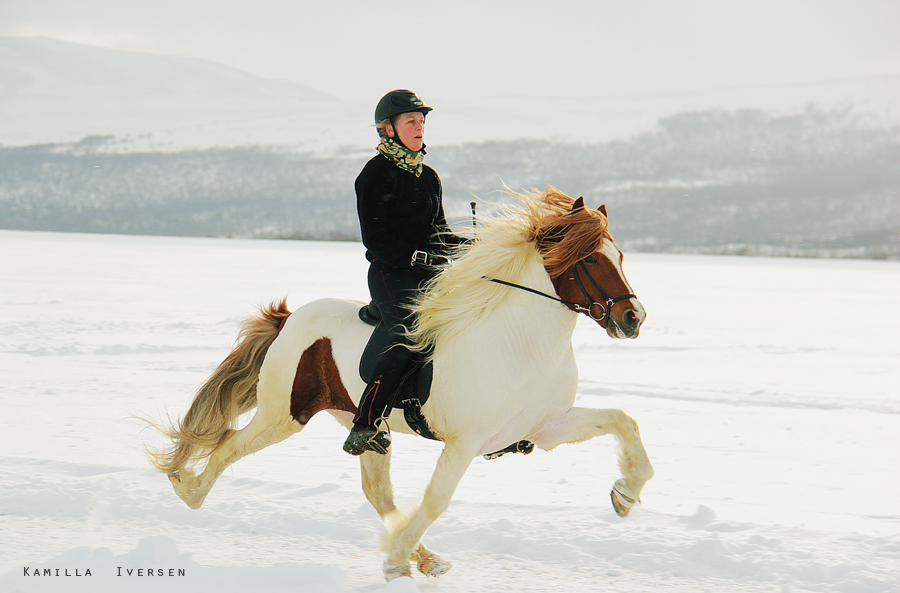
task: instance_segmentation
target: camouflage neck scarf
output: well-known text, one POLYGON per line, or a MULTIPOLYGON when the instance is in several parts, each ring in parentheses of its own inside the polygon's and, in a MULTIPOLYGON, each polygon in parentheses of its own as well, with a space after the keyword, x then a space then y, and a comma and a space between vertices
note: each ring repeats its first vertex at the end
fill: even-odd
POLYGON ((417 152, 410 150, 390 138, 383 137, 378 146, 378 151, 402 170, 415 174, 417 177, 421 175, 423 168, 423 162, 425 154, 424 145, 423 149, 417 152))

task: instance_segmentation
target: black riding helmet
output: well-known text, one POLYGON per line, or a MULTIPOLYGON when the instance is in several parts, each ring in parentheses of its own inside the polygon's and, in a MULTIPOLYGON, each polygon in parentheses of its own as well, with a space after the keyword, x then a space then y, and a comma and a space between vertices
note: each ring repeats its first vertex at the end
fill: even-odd
POLYGON ((415 112, 420 112, 425 115, 433 109, 425 105, 412 91, 403 89, 397 89, 390 92, 383 96, 376 106, 375 113, 375 123, 377 124, 384 120, 404 113, 415 112))

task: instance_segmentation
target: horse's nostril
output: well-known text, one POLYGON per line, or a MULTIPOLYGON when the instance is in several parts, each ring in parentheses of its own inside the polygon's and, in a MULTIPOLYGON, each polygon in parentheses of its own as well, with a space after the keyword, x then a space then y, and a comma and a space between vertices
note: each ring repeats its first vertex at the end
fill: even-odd
POLYGON ((635 310, 631 309, 626 312, 623 318, 626 324, 630 327, 635 327, 638 323, 639 319, 637 314, 635 310))

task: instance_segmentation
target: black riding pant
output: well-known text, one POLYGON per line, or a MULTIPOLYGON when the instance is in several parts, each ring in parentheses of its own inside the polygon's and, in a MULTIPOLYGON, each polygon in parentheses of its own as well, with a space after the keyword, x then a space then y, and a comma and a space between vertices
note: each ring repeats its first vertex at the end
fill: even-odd
POLYGON ((412 352, 406 347, 408 341, 404 334, 405 330, 411 328, 414 318, 410 308, 414 298, 420 292, 422 284, 432 276, 431 270, 419 268, 394 268, 376 259, 369 265, 368 282, 371 296, 381 313, 383 322, 386 326, 392 338, 392 346, 381 355, 375 365, 372 377, 361 398, 354 420, 355 424, 373 425, 377 419, 385 415, 385 410, 392 402, 394 392, 412 356, 412 352))

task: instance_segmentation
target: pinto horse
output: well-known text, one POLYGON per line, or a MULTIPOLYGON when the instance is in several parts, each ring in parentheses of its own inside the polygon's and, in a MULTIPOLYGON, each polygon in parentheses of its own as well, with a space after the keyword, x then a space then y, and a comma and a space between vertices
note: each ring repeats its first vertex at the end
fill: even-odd
MULTIPOLYGON (((636 338, 646 314, 622 272, 622 255, 609 232, 605 206, 593 211, 553 188, 526 194, 479 225, 477 235, 423 291, 414 308, 417 319, 409 338, 430 358, 434 368, 431 392, 421 411, 431 430, 445 445, 420 505, 403 514, 394 505, 390 480, 390 456, 367 452, 360 456, 363 490, 388 529, 383 548, 385 578, 411 576, 410 561, 425 575, 440 576, 452 566, 421 544, 426 530, 448 506, 455 489, 473 459, 527 440, 543 450, 612 433, 618 441, 621 478, 614 483, 610 498, 618 515, 627 516, 653 472, 635 421, 620 410, 573 407, 579 378, 571 340, 579 313, 587 314, 613 338, 636 338)), ((225 468, 237 460, 303 430, 313 414, 326 410, 349 430, 364 383, 358 373, 360 358, 373 329, 357 316, 363 302, 321 298, 290 313, 283 301, 264 307, 259 316, 245 321, 234 349, 199 390, 184 418, 173 427, 159 427, 173 441, 166 451, 147 451, 156 468, 167 474, 178 496, 191 508, 198 509, 225 468), (256 407, 256 413, 243 429, 235 430, 238 417, 256 407)), ((392 430, 413 434, 401 412, 395 409, 386 421, 392 430)))

